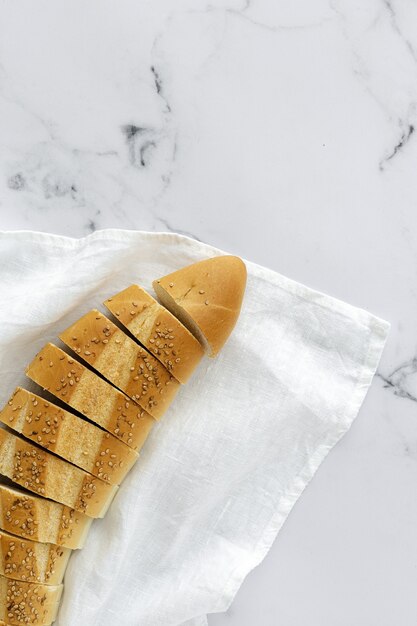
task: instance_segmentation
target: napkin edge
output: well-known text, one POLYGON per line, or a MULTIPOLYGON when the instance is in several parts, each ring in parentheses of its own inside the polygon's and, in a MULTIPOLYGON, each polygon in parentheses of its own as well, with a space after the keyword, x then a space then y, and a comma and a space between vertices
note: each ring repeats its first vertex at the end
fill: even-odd
POLYGON ((322 443, 308 460, 300 473, 296 476, 285 497, 282 498, 283 503, 274 514, 259 543, 244 562, 242 561, 225 586, 223 596, 218 600, 218 608, 208 614, 223 612, 228 610, 247 575, 263 561, 297 501, 311 481, 320 466, 334 447, 348 431, 357 417, 376 373, 386 342, 391 324, 371 315, 369 327, 371 332, 364 360, 356 381, 355 390, 347 404, 346 417, 340 424, 340 429, 331 433, 326 441, 322 443))
MULTIPOLYGON (((123 241, 127 237, 140 238, 144 236, 167 241, 179 242, 200 253, 203 247, 207 254, 221 255, 230 253, 214 246, 177 232, 118 229, 109 228, 98 230, 83 237, 78 238, 27 229, 9 231, 0 229, 0 240, 15 237, 29 237, 29 239, 37 239, 50 246, 63 246, 67 248, 77 248, 83 246, 87 241, 104 240, 112 240, 123 241)), ((308 287, 292 278, 288 278, 276 271, 243 258, 248 268, 258 276, 302 298, 331 310, 345 317, 353 318, 362 325, 367 326, 374 322, 380 325, 381 332, 388 331, 390 327, 390 323, 364 309, 355 305, 351 305, 344 301, 319 290, 308 287)))

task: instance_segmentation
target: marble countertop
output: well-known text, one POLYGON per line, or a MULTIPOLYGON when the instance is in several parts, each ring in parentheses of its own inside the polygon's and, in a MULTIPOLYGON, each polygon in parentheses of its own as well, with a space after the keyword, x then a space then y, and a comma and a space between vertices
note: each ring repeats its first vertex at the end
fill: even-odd
POLYGON ((101 228, 111 227, 184 233, 269 267, 303 283, 373 312, 393 324, 375 382, 352 429, 330 454, 295 507, 265 561, 249 575, 227 613, 208 616, 210 626, 393 626, 414 626, 417 622, 417 320, 417 133, 417 4, 408 0, 370 0, 364 4, 343 0, 285 3, 274 0, 203 0, 81 1, 24 0, 0 3, 0 228, 40 230, 79 237, 101 228))

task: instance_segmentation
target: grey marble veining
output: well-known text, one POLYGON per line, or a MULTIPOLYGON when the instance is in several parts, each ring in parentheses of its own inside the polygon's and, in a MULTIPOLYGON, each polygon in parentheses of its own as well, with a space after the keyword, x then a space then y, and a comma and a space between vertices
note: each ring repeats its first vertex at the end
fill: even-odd
POLYGON ((196 0, 125 2, 25 0, 0 4, 0 228, 33 229, 79 237, 105 227, 180 232, 259 262, 310 286, 367 309, 391 322, 392 330, 372 388, 353 428, 326 460, 296 506, 265 561, 249 575, 228 612, 208 617, 211 626, 305 626, 393 626, 415 626, 417 619, 416 589, 417 528, 417 211, 417 4, 408 0, 370 0, 364 4, 344 0, 286 3, 269 0, 196 0))

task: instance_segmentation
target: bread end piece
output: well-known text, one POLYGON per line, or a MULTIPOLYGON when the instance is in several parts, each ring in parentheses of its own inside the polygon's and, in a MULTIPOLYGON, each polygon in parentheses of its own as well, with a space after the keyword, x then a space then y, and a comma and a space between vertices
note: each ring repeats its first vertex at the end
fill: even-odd
POLYGON ((163 305, 171 311, 197 338, 211 357, 215 357, 224 345, 234 328, 240 313, 246 285, 247 273, 245 264, 240 257, 225 255, 204 260, 185 267, 154 281, 153 286, 158 297, 163 305))

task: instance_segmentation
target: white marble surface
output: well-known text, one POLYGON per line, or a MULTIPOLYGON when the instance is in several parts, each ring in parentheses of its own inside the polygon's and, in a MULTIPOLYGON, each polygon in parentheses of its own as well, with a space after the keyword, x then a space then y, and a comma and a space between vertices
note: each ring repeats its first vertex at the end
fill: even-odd
POLYGON ((351 431, 328 457, 291 514, 266 560, 248 576, 228 613, 209 616, 209 626, 393 626, 415 626, 417 619, 417 317, 417 132, 417 2, 410 0, 321 0, 292 3, 275 0, 137 0, 7 1, 0 3, 0 228, 33 229, 80 237, 98 228, 115 227, 180 231, 267 266, 308 285, 362 307, 392 322, 392 329, 376 380, 351 431))

